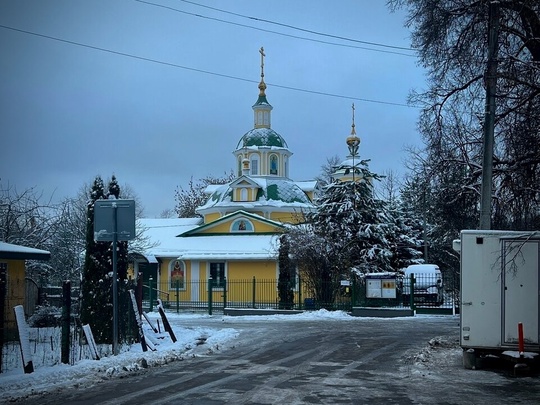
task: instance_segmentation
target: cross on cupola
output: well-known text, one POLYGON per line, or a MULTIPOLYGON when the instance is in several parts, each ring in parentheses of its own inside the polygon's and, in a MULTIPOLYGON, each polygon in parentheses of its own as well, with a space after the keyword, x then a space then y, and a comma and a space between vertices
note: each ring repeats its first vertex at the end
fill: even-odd
POLYGON ((255 128, 270 128, 271 124, 271 119, 270 113, 273 107, 268 103, 266 96, 265 91, 267 87, 264 81, 264 59, 266 55, 262 46, 259 51, 261 60, 260 69, 261 67, 261 80, 258 86, 260 92, 257 101, 253 106, 254 114, 254 123, 255 128))
POLYGON ((358 156, 358 151, 360 143, 360 138, 356 135, 355 124, 355 107, 353 102, 352 107, 352 122, 351 133, 349 137, 348 136, 346 141, 350 154, 351 157, 355 157, 358 156))
POLYGON ((259 86, 260 92, 259 96, 265 96, 266 85, 264 81, 264 57, 266 56, 264 52, 264 48, 262 46, 259 51, 259 52, 261 56, 261 66, 260 64, 261 70, 261 80, 259 86))

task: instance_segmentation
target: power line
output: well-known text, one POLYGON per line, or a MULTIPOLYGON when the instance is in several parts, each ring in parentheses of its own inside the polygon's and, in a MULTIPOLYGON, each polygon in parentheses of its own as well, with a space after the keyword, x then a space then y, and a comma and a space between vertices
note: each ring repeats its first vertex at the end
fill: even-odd
MULTIPOLYGON (((376 52, 392 54, 409 57, 416 57, 416 55, 393 51, 369 48, 368 47, 332 42, 299 36, 265 29, 212 17, 207 16, 182 10, 168 6, 143 0, 135 0, 137 2, 161 8, 180 13, 204 19, 255 30, 291 38, 330 45, 357 49, 361 49, 376 52)), ((391 46, 344 38, 342 39, 377 46, 381 46, 391 48, 402 49, 411 51, 412 49, 391 46)), ((201 5, 199 6, 216 10, 235 15, 237 14, 213 8, 208 6, 201 5)), ((243 17, 266 22, 268 21, 252 17, 242 16, 243 17)), ((318 34, 320 35, 338 38, 343 38, 325 34, 318 34)), ((299 28, 293 28, 302 31, 310 32, 310 31, 299 28)), ((273 24, 286 26, 288 25, 277 23, 273 24)))
MULTIPOLYGON (((229 79, 251 83, 259 83, 259 81, 244 78, 195 68, 145 57, 117 51, 73 41, 29 31, 7 26, 0 24, 0 28, 6 29, 22 33, 52 40, 73 45, 121 56, 181 69, 229 79)), ((276 84, 266 83, 269 85, 278 88, 330 97, 339 98, 371 103, 414 108, 418 108, 415 106, 399 103, 361 98, 330 93, 311 90, 276 84)))
MULTIPOLYGON (((205 5, 200 4, 192 1, 186 0, 178 0, 183 2, 205 8, 224 13, 247 19, 263 22, 288 28, 295 30, 304 32, 309 33, 315 35, 327 37, 341 40, 369 45, 402 50, 414 51, 415 50, 407 47, 403 47, 390 45, 379 43, 360 40, 324 33, 318 31, 310 30, 298 27, 291 25, 260 18, 248 16, 242 14, 236 13, 205 5)), ((146 1, 137 0, 136 1, 144 2, 146 1)))

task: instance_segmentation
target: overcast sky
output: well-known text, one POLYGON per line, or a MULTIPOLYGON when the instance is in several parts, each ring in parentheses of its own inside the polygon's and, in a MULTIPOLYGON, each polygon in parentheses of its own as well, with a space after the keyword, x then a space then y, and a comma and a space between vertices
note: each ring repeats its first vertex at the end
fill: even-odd
POLYGON ((410 89, 425 89, 425 73, 409 50, 410 33, 404 26, 404 13, 390 13, 383 0, 274 0, 270 1, 152 0, 90 0, 4 0, 0 2, 0 126, 2 145, 0 152, 0 178, 3 186, 14 185, 20 191, 31 186, 56 199, 75 196, 83 184, 92 182, 97 173, 107 180, 114 173, 121 184, 127 184, 136 192, 147 217, 159 216, 163 210, 174 207, 174 193, 177 186, 186 186, 191 177, 220 176, 236 166, 232 153, 242 135, 254 127, 252 106, 257 99, 260 76, 260 46, 265 47, 265 77, 268 101, 273 105, 272 128, 285 138, 293 154, 289 173, 294 180, 309 180, 318 175, 328 156, 347 156, 345 140, 351 130, 351 104, 355 102, 357 135, 361 138, 360 157, 371 159, 370 168, 380 174, 390 169, 403 174, 407 145, 421 145, 416 127, 419 109, 405 106, 410 89), (356 40, 349 41, 299 30, 292 27, 356 40), (369 45, 360 41, 389 45, 397 48, 369 45))

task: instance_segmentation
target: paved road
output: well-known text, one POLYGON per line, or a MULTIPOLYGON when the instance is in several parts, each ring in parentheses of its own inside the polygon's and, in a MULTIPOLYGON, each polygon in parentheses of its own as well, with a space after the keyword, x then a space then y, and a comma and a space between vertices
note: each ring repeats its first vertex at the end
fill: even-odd
POLYGON ((144 371, 128 378, 106 381, 89 389, 75 389, 25 401, 29 404, 201 404, 444 404, 488 404, 509 403, 532 404, 540 403, 540 377, 514 378, 499 372, 463 370, 459 349, 454 346, 458 336, 458 321, 456 317, 393 320, 373 319, 357 322, 334 320, 329 321, 271 322, 252 322, 230 318, 224 321, 218 318, 186 321, 186 326, 204 323, 218 327, 232 327, 242 332, 234 347, 207 354, 205 345, 199 346, 199 357, 144 371), (428 340, 443 335, 442 342, 455 342, 448 347, 442 346, 429 349, 428 340))

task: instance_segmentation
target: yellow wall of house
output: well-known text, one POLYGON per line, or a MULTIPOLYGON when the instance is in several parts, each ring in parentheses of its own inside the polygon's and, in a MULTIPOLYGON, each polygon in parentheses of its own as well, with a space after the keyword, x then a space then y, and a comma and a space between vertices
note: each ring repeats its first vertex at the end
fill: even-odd
POLYGON ((25 260, 0 260, 1 263, 7 263, 7 282, 6 299, 4 304, 6 309, 6 322, 13 322, 15 319, 13 308, 18 305, 24 305, 25 297, 25 260))

